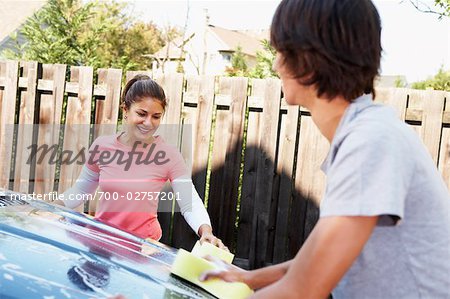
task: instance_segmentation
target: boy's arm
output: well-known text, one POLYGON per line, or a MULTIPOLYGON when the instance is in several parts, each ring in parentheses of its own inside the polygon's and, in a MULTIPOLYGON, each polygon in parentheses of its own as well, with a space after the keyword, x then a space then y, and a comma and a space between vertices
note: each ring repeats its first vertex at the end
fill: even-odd
POLYGON ((287 273, 292 262, 292 260, 279 264, 262 268, 248 272, 248 275, 244 281, 249 287, 255 290, 259 289, 274 283, 279 280, 287 273))
POLYGON ((321 218, 305 243, 293 261, 287 272, 280 280, 254 294, 254 298, 271 298, 275 297, 286 298, 294 297, 297 298, 327 298, 328 296, 359 255, 377 223, 378 216, 335 216, 321 218))
POLYGON ((202 281, 213 278, 218 278, 228 282, 244 282, 252 289, 260 289, 273 283, 282 278, 288 270, 292 260, 279 264, 251 271, 247 271, 233 265, 228 264, 212 257, 207 257, 207 259, 216 263, 218 267, 218 270, 207 271, 200 276, 200 280, 202 281))

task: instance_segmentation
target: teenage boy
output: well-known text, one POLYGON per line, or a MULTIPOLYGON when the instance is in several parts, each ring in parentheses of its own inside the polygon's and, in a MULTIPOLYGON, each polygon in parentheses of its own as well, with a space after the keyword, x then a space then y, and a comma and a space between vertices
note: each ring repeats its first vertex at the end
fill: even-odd
POLYGON ((450 298, 450 195, 434 163, 415 132, 399 119, 391 108, 374 104, 374 79, 378 74, 382 49, 380 42, 381 27, 379 15, 371 0, 283 0, 277 8, 271 27, 271 43, 278 52, 274 66, 282 81, 285 99, 289 104, 302 106, 308 109, 315 124, 330 143, 330 151, 321 168, 327 174, 327 185, 321 204, 320 219, 307 240, 293 260, 277 265, 252 271, 245 271, 232 266, 225 266, 225 270, 204 273, 200 279, 219 278, 229 281, 243 281, 256 290, 254 298, 326 298, 331 291, 334 298, 450 298))

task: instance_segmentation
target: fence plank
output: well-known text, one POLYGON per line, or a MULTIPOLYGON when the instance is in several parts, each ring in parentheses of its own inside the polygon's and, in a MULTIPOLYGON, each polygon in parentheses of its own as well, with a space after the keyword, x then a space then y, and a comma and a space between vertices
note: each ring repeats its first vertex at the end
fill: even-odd
POLYGON ((445 92, 433 91, 434 92, 413 90, 410 93, 410 98, 413 102, 415 100, 422 103, 423 114, 422 115, 421 136, 424 143, 437 166, 438 161, 439 149, 441 134, 443 112, 445 99, 445 92))
MULTIPOLYGON (((211 218, 212 226, 218 233, 217 235, 224 241, 220 225, 221 225, 221 216, 224 200, 224 191, 225 169, 226 165, 224 162, 226 158, 227 150, 227 143, 230 138, 229 123, 229 119, 230 109, 229 105, 231 102, 231 85, 232 79, 227 77, 218 77, 218 93, 215 97, 215 121, 213 137, 213 143, 210 180, 210 193, 209 193, 207 209, 211 218)), ((225 242, 226 246, 232 247, 233 245, 225 242)))
POLYGON ((18 61, 6 61, 0 64, 0 77, 4 77, 4 88, 0 95, 1 110, 0 113, 0 170, 2 174, 0 178, 0 188, 9 189, 10 183, 10 175, 12 158, 14 127, 14 122, 18 81, 18 61))
POLYGON ((298 148, 295 182, 296 195, 293 200, 293 205, 291 210, 289 234, 290 235, 289 252, 290 257, 296 253, 307 237, 318 219, 318 207, 323 191, 325 184, 325 175, 320 171, 320 166, 326 156, 329 146, 325 138, 322 136, 310 117, 301 117, 299 149, 298 148), (304 222, 300 229, 297 229, 299 219, 304 222))
MULTIPOLYGON (((217 109, 216 112, 214 136, 214 140, 212 152, 210 183, 210 190, 207 209, 211 219, 212 227, 217 231, 219 230, 221 207, 222 209, 224 181, 224 163, 226 155, 226 147, 223 140, 229 140, 229 134, 227 125, 229 112, 226 110, 217 109)), ((225 245, 230 246, 230 243, 225 245)))
MULTIPOLYGON (((102 99, 96 99, 94 127, 94 134, 92 140, 94 140, 100 136, 112 135, 116 133, 119 113, 122 72, 122 69, 98 69, 98 82, 99 86, 105 89, 105 97, 102 99)), ((98 204, 98 198, 93 199, 95 200, 90 201, 88 205, 89 214, 94 215, 98 204)))
MULTIPOLYGON (((183 101, 190 97, 189 103, 197 103, 197 107, 184 106, 182 114, 183 122, 182 144, 181 149, 183 155, 187 161, 188 166, 192 171, 194 184, 201 198, 204 199, 205 191, 207 165, 209 153, 209 146, 213 105, 214 85, 214 77, 211 76, 207 77, 195 77, 187 78, 187 87, 183 101), (194 154, 192 149, 194 145, 194 154)), ((196 235, 186 223, 180 213, 174 214, 173 242, 174 246, 184 248, 190 250, 197 239, 196 235)))
MULTIPOLYGON (((192 171, 194 184, 201 198, 205 199, 206 178, 208 163, 210 143, 212 122, 212 118, 214 103, 214 94, 215 78, 212 76, 207 76, 203 77, 197 77, 196 80, 200 80, 198 88, 195 93, 198 105, 196 111, 196 122, 193 128, 194 138, 193 147, 194 145, 193 154, 193 164, 192 171)), ((190 91, 190 82, 188 79, 187 84, 187 91, 190 91)))
POLYGON ((375 100, 382 103, 393 107, 396 111, 399 118, 404 121, 406 117, 406 111, 408 96, 408 90, 404 88, 378 88, 376 91, 376 95, 375 100))
MULTIPOLYGON (((183 103, 182 104, 183 86, 183 74, 170 74, 162 77, 152 78, 164 89, 168 104, 166 108, 165 114, 157 133, 162 136, 166 143, 173 145, 180 149, 181 134, 182 132, 180 124, 181 124, 181 114, 183 103)), ((170 227, 173 227, 173 223, 172 214, 168 212, 158 213, 158 218, 163 231, 165 230, 170 233, 170 227)), ((163 233, 163 237, 171 244, 173 242, 169 234, 163 233)), ((167 185, 164 190, 164 192, 172 192, 171 188, 167 185)))
MULTIPOLYGON (((193 137, 192 127, 196 126, 196 107, 183 107, 182 114, 182 129, 181 148, 181 152, 186 162, 188 169, 192 171, 192 163, 193 155, 192 151, 193 137)), ((177 248, 183 248, 190 251, 198 238, 196 234, 189 226, 181 214, 177 205, 176 204, 173 220, 173 238, 172 245, 177 248)), ((191 198, 187 198, 184 200, 191 200, 191 198)))
MULTIPOLYGON (((71 82, 78 82, 79 85, 78 96, 74 97, 69 96, 67 104, 66 119, 64 134, 63 151, 61 158, 61 168, 59 184, 59 192, 62 192, 71 187, 76 180, 83 166, 83 163, 68 162, 68 156, 63 153, 75 153, 75 155, 84 151, 85 155, 89 147, 90 121, 93 92, 93 68, 89 67, 71 67, 71 82)), ((74 155, 70 158, 74 161, 74 155)))
MULTIPOLYGON (((448 188, 450 191, 450 126, 446 124, 442 129, 441 141, 439 159, 439 169, 448 188)), ((450 91, 445 94, 446 99, 444 109, 444 113, 450 113, 450 91)))
MULTIPOLYGON (((249 241, 252 237, 252 229, 254 213, 254 205, 256 201, 255 188, 256 190, 256 179, 260 146, 260 136, 262 127, 260 124, 262 112, 254 109, 249 109, 246 142, 246 147, 244 155, 244 166, 242 182, 242 187, 240 203, 238 228, 236 250, 236 257, 247 260, 247 264, 244 268, 250 268, 249 261, 251 243, 249 241)), ((260 95, 256 96, 255 93, 263 91, 261 88, 252 88, 252 94, 253 106, 263 107, 264 103, 264 96, 260 95)))
POLYGON ((247 92, 248 78, 235 77, 231 79, 231 101, 229 119, 227 122, 228 131, 230 132, 229 139, 226 146, 227 150, 225 160, 224 179, 229 184, 224 190, 224 202, 223 202, 220 216, 219 233, 225 244, 233 244, 235 231, 235 226, 239 179, 241 162, 242 139, 244 128, 244 124, 246 109, 247 92))
POLYGON ((280 176, 278 207, 276 221, 273 260, 274 263, 279 263, 285 261, 287 257, 288 225, 289 215, 289 209, 292 201, 293 185, 293 176, 295 156, 295 149, 297 134, 297 130, 299 119, 299 110, 298 106, 289 106, 285 118, 286 119, 281 121, 282 127, 280 134, 280 148, 277 168, 277 172, 280 176))
POLYGON ((155 78, 155 80, 161 85, 165 92, 168 103, 165 114, 164 118, 160 127, 159 132, 164 138, 166 142, 180 148, 181 130, 180 124, 181 124, 182 99, 183 83, 183 74, 177 73, 155 78))
POLYGON ((14 189, 16 191, 27 193, 29 191, 30 179, 30 163, 26 163, 32 155, 31 148, 33 141, 33 127, 35 114, 36 94, 38 75, 38 62, 24 62, 24 61, 19 64, 23 69, 23 75, 27 80, 27 86, 26 91, 21 91, 20 96, 19 124, 18 128, 15 164, 14 189))
MULTIPOLYGON (((58 147, 59 141, 59 134, 65 87, 66 65, 57 64, 55 65, 44 64, 42 67, 42 76, 44 80, 50 80, 53 82, 51 94, 38 94, 39 110, 39 126, 36 140, 32 142, 39 147, 47 145, 48 147, 54 146, 58 147)), ((39 194, 47 193, 54 190, 56 166, 54 163, 51 163, 52 157, 49 155, 44 155, 43 160, 35 165, 32 163, 31 172, 31 179, 35 184, 29 188, 39 194)))
POLYGON ((439 169, 448 188, 450 191, 450 127, 444 127, 442 130, 442 139, 439 158, 439 169))
POLYGON ((95 118, 96 129, 94 132, 94 139, 98 137, 98 136, 115 134, 119 115, 121 84, 122 70, 118 69, 98 69, 98 84, 106 87, 106 95, 104 99, 96 99, 95 118))
POLYGON ((298 156, 297 171, 296 177, 300 179, 296 181, 300 183, 299 187, 305 194, 307 196, 312 199, 317 203, 319 203, 322 196, 325 184, 325 176, 320 169, 320 167, 325 158, 329 148, 329 142, 323 137, 318 129, 313 122, 311 117, 302 117, 302 122, 300 130, 300 140, 298 156))
MULTIPOLYGON (((265 132, 260 135, 260 147, 257 170, 255 197, 257 199, 254 206, 253 229, 256 229, 252 235, 250 253, 251 257, 254 253, 254 259, 249 261, 252 268, 265 266, 268 246, 269 230, 271 229, 270 216, 272 197, 272 190, 275 167, 275 159, 279 118, 281 87, 281 82, 276 79, 266 79, 263 86, 259 86, 263 89, 264 105, 262 115, 261 132, 265 132)), ((255 83, 254 87, 258 87, 255 83)))

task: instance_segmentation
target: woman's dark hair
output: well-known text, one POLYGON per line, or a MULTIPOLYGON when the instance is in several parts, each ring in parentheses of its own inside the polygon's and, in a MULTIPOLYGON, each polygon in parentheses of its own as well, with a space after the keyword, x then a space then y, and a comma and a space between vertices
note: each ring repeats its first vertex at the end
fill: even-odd
POLYGON ((271 45, 282 54, 282 64, 304 85, 313 85, 317 87, 319 97, 323 95, 330 98, 340 95, 348 100, 352 100, 365 93, 371 93, 375 94, 373 84, 374 78, 378 75, 382 48, 380 40, 381 28, 381 23, 379 15, 371 0, 283 0, 279 5, 272 20, 271 31, 271 45))
POLYGON ((128 81, 123 90, 122 95, 122 105, 128 109, 130 108, 131 104, 139 101, 145 98, 149 97, 159 101, 165 110, 167 102, 163 88, 156 82, 146 75, 138 74, 129 81, 128 81))

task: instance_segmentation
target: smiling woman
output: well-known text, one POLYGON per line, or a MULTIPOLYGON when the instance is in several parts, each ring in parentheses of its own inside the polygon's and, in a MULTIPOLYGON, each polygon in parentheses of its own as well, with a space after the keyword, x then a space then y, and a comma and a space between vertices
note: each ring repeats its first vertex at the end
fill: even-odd
MULTIPOLYGON (((159 240, 163 234, 157 218, 158 202, 160 196, 152 196, 150 200, 144 200, 140 197, 129 198, 134 194, 160 194, 166 181, 170 181, 182 214, 195 233, 199 234, 201 242, 206 241, 220 247, 224 247, 221 241, 213 235, 209 217, 203 203, 194 187, 183 158, 178 150, 165 142, 161 136, 155 134, 159 126, 167 104, 164 91, 155 81, 144 75, 137 75, 125 85, 122 97, 122 106, 124 114, 125 125, 123 131, 115 135, 98 137, 93 143, 89 151, 90 155, 75 185, 64 193, 64 199, 75 198, 74 194, 92 194, 99 186, 103 198, 111 198, 115 200, 100 200, 95 215, 96 219, 134 234, 139 237, 159 240), (120 154, 127 159, 103 159, 107 157, 114 157, 120 154)), ((64 200, 64 204, 71 208, 81 205, 82 201, 64 200)))
POLYGON ((123 96, 123 103, 124 117, 127 127, 124 133, 118 138, 125 144, 132 146, 136 141, 141 141, 150 144, 154 141, 153 135, 159 126, 167 104, 164 91, 158 84, 147 76, 143 75, 137 75, 125 85, 123 96))

